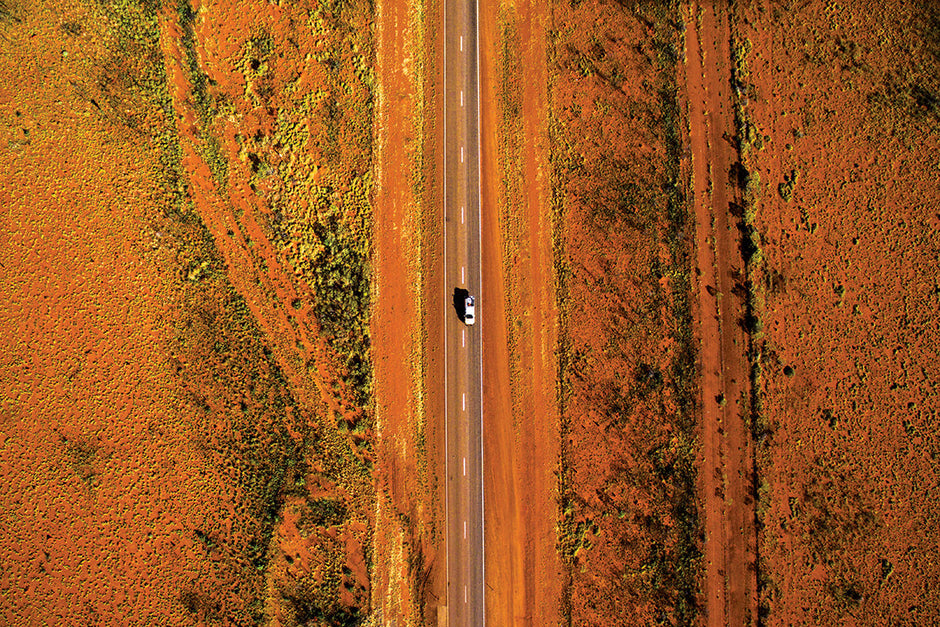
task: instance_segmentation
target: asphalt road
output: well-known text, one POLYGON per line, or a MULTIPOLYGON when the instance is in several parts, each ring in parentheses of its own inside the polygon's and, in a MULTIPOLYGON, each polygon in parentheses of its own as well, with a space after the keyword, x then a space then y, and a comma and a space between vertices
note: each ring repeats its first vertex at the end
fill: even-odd
POLYGON ((444 0, 444 200, 443 223, 444 245, 444 297, 448 300, 444 321, 446 457, 447 597, 448 627, 484 625, 484 554, 482 464, 482 326, 486 324, 486 304, 481 283, 480 260, 480 199, 478 10, 476 0, 444 0), (474 326, 466 326, 459 317, 459 308, 451 304, 458 289, 466 290, 476 297, 477 322, 474 326))

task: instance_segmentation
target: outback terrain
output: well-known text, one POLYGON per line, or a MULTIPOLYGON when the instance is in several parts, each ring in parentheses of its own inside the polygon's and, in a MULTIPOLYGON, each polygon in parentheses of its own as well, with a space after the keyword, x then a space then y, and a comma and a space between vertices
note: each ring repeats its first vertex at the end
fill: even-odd
MULTIPOLYGON (((533 569, 540 590, 560 590, 559 597, 514 605, 531 624, 924 624, 936 621, 936 520, 928 505, 937 487, 937 331, 940 174, 936 158, 940 120, 938 10, 933 3, 735 2, 558 2, 500 2, 494 43, 497 173, 507 303, 519 303, 505 315, 511 397, 517 405, 516 472, 529 477, 558 433, 555 542, 562 565, 559 585, 550 560, 533 569), (526 342, 536 332, 558 340, 538 345, 555 356, 555 404, 544 410, 526 398, 541 359, 526 342), (531 322, 547 309, 535 296, 548 279, 555 294, 555 320, 531 322), (551 236, 551 273, 535 244, 551 236), (539 444, 524 435, 549 421, 549 436, 539 444)), ((540 509, 520 508, 533 521, 514 533, 526 556, 538 546, 540 509)), ((539 501, 545 485, 530 481, 524 498, 539 501)), ((516 588, 519 577, 493 584, 516 588)))
POLYGON ((369 28, 374 18, 367 5, 313 3, 280 8, 265 2, 183 2, 175 3, 3 3, 0 7, 0 115, 3 121, 2 306, 2 534, 3 592, 0 609, 5 624, 356 624, 371 614, 374 522, 374 429, 369 328, 374 50, 369 28))
MULTIPOLYGON (((940 618, 940 522, 932 503, 940 488, 940 332, 940 6, 933 2, 800 0, 496 0, 479 3, 483 293, 479 300, 483 353, 486 614, 488 625, 935 624, 940 618)), ((266 625, 445 625, 446 619, 442 320, 450 307, 442 287, 442 2, 422 0, 49 0, 0 0, 0 620, 3 624, 266 625)))
POLYGON ((731 17, 739 147, 746 181, 744 212, 750 300, 748 319, 754 401, 751 427, 757 455, 755 461, 759 613, 766 623, 928 624, 937 621, 937 540, 940 522, 929 505, 940 481, 937 431, 940 406, 936 313, 940 304, 940 184, 937 150, 940 143, 940 8, 934 3, 789 3, 754 2, 733 7, 731 17))

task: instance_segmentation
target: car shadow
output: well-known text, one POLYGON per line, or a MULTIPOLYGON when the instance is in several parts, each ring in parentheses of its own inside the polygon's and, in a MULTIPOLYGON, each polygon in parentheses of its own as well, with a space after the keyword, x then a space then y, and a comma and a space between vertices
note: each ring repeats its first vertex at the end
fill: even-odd
POLYGON ((453 306, 456 314, 461 321, 464 321, 465 313, 465 303, 466 299, 469 295, 469 290, 459 287, 454 289, 453 298, 453 306))

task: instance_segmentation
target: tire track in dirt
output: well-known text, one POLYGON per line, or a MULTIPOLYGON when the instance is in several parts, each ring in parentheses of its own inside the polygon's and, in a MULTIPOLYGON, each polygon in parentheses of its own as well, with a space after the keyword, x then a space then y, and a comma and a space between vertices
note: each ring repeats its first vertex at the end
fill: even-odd
POLYGON ((744 264, 740 250, 741 192, 738 185, 737 149, 733 144, 734 125, 731 89, 729 10, 726 2, 692 3, 687 14, 686 43, 687 93, 697 247, 698 303, 696 332, 700 342, 702 411, 702 470, 700 478, 704 504, 705 554, 704 587, 707 625, 745 625, 757 621, 756 552, 752 482, 754 450, 748 430, 750 390, 746 349, 744 264))
POLYGON ((558 414, 555 396, 557 329, 557 316, 552 278, 551 218, 547 185, 547 61, 545 36, 548 8, 537 2, 522 0, 511 7, 481 6, 481 28, 483 87, 484 172, 487 183, 484 199, 484 246, 493 278, 483 282, 502 292, 487 300, 491 334, 485 359, 491 360, 487 375, 487 478, 487 623, 499 625, 544 625, 557 624, 561 591, 560 563, 553 524, 556 510, 554 466, 559 455, 558 414), (492 80, 508 76, 497 46, 506 44, 504 28, 518 33, 519 68, 525 70, 527 78, 509 71, 519 105, 518 128, 505 120, 505 96, 492 80), (511 148, 512 157, 499 151, 500 143, 511 148), (495 41, 484 33, 497 33, 495 41))
POLYGON ((556 547, 555 518, 555 464, 559 456, 558 415, 554 386, 548 383, 556 379, 557 314, 552 279, 551 214, 548 209, 547 144, 547 62, 545 35, 549 9, 536 1, 524 0, 511 6, 481 5, 481 84, 483 172, 484 285, 493 287, 486 298, 488 317, 485 385, 486 429, 486 620, 491 625, 557 625, 561 592, 561 565, 556 547), (518 127, 506 122, 505 97, 498 81, 508 78, 499 46, 506 44, 504 28, 517 33, 519 68, 525 68, 526 78, 509 71, 519 106, 518 127), (512 148, 512 158, 500 151, 501 141, 512 148))

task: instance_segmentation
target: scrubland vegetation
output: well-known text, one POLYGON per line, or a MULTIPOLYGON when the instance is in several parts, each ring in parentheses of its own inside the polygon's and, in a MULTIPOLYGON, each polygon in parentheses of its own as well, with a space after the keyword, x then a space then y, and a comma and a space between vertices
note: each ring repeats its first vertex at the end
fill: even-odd
POLYGON ((696 482, 696 350, 692 336, 689 285, 692 229, 680 161, 682 154, 681 122, 676 74, 681 55, 681 25, 677 3, 624 7, 587 3, 553 5, 551 104, 553 150, 556 276, 562 320, 560 401, 563 414, 560 480, 559 547, 568 570, 564 604, 565 619, 572 624, 595 623, 621 616, 689 624, 698 616, 698 577, 701 545, 696 482))
MULTIPOLYGON (((154 364, 165 372, 151 392, 167 404, 126 412, 124 396, 149 385, 138 365, 128 367, 113 385, 102 387, 100 364, 74 368, 67 380, 84 382, 68 389, 87 416, 54 415, 27 437, 41 448, 46 429, 61 435, 68 468, 99 500, 117 493, 119 477, 144 473, 154 487, 131 505, 117 498, 88 516, 110 518, 143 504, 170 517, 146 530, 138 519, 126 531, 138 544, 174 542, 191 563, 168 562, 165 569, 116 569, 113 582, 141 598, 136 614, 114 609, 128 620, 260 624, 275 618, 288 624, 360 624, 370 613, 371 521, 373 517, 369 264, 371 235, 373 62, 371 3, 313 2, 279 10, 250 1, 233 6, 182 1, 165 5, 143 2, 70 3, 60 14, 42 5, 4 5, 0 21, 9 55, 32 30, 61 39, 68 79, 43 88, 28 84, 35 72, 27 69, 14 105, 45 129, 29 143, 11 147, 16 171, 45 177, 41 151, 62 144, 74 146, 73 176, 89 180, 88 193, 77 201, 47 204, 41 189, 19 189, 20 208, 51 225, 69 219, 70 202, 78 202, 89 219, 110 214, 116 218, 95 231, 100 240, 72 253, 107 258, 106 242, 121 241, 128 260, 117 278, 87 281, 91 299, 111 302, 125 276, 160 298, 136 297, 137 319, 103 310, 105 323, 133 336, 151 324, 158 339, 141 354, 126 354, 125 364, 154 364), (112 201, 115 192, 99 174, 124 162, 140 191, 137 197, 112 201), (110 144, 113 161, 90 161, 85 155, 98 144, 110 144), (54 98, 64 98, 80 112, 42 113, 54 98), (121 417, 97 428, 92 426, 114 406, 121 417), (143 428, 162 435, 126 440, 143 428), (252 268, 232 263, 250 258, 252 268), (164 462, 192 457, 185 465, 164 462)), ((40 330, 32 349, 39 357, 50 351, 67 360, 97 350, 82 329, 64 349, 40 330)), ((82 587, 83 602, 60 616, 67 623, 89 618, 112 601, 82 587)), ((5 601, 3 611, 44 621, 48 616, 26 597, 5 601)), ((83 553, 93 565, 111 536, 88 535, 83 553)), ((43 544, 37 527, 26 513, 21 547, 43 544)), ((49 603, 69 603, 69 588, 46 592, 49 603)), ((4 399, 13 398, 20 386, 5 371, 4 399)), ((28 241, 34 235, 9 223, 4 230, 28 241)), ((41 246, 58 246, 67 233, 54 232, 41 246)), ((37 47, 30 68, 45 62, 46 51, 37 47)), ((53 266, 56 273, 84 273, 74 266, 53 266)), ((23 297, 7 290, 6 304, 23 297)))

